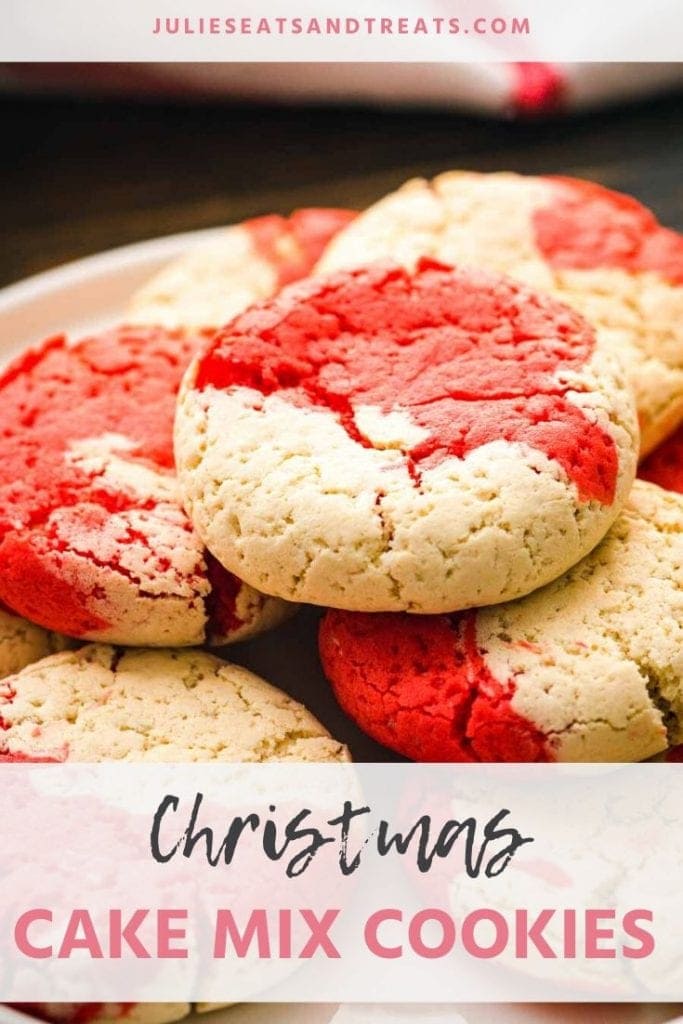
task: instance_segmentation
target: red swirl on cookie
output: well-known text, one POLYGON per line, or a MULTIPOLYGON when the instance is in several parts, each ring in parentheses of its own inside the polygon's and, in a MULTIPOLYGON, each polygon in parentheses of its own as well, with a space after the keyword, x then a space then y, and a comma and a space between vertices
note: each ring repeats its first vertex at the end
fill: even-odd
POLYGON ((184 369, 205 338, 160 329, 122 327, 68 346, 64 337, 52 338, 14 362, 0 378, 0 598, 9 608, 44 626, 73 636, 127 643, 184 645, 202 642, 207 632, 234 633, 247 625, 237 610, 243 584, 217 565, 207 566, 204 550, 179 502, 174 472, 172 432, 176 395, 184 369))
POLYGON ((247 311, 217 335, 197 365, 196 388, 249 388, 265 396, 276 393, 294 406, 329 410, 358 445, 378 447, 363 428, 359 411, 370 407, 385 416, 399 409, 423 435, 420 440, 402 448, 415 485, 419 487, 420 473, 450 457, 463 458, 474 449, 500 439, 537 449, 560 464, 584 501, 613 502, 618 472, 618 456, 613 439, 567 397, 573 388, 562 375, 585 366, 594 351, 595 337, 591 327, 577 314, 552 299, 536 295, 509 280, 474 271, 463 272, 423 259, 414 272, 392 266, 375 266, 306 282, 278 298, 247 311))
POLYGON ((336 208, 304 208, 295 211, 287 218, 274 214, 264 216, 245 221, 241 227, 249 234, 256 253, 275 269, 279 286, 282 287, 307 275, 321 256, 328 242, 356 216, 354 211, 336 208))
POLYGON ((683 426, 653 451, 640 467, 639 476, 666 489, 683 494, 683 426))
POLYGON ((558 269, 592 270, 602 268, 618 268, 632 273, 655 272, 672 284, 683 285, 683 236, 660 225, 653 213, 633 198, 588 181, 561 177, 546 179, 557 187, 552 203, 535 211, 532 218, 536 245, 548 263, 558 269))
POLYGON ((370 735, 380 743, 418 762, 532 762, 552 760, 544 736, 537 727, 516 712, 511 702, 515 692, 514 680, 496 680, 476 644, 476 611, 454 616, 411 616, 396 614, 375 615, 329 611, 320 628, 320 653, 325 672, 343 709, 370 735))

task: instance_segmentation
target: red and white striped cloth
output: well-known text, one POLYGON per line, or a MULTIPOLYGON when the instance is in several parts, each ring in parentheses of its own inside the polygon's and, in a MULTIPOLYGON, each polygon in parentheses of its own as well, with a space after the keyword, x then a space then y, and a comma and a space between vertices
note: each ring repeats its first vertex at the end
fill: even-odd
POLYGON ((198 101, 223 97, 239 101, 259 101, 336 103, 343 102, 442 107, 505 115, 550 114, 627 100, 667 89, 683 81, 683 64, 640 64, 598 63, 554 64, 532 63, 376 63, 337 63, 315 64, 279 63, 217 63, 7 64, 0 67, 0 88, 23 91, 132 96, 151 99, 161 97, 198 101))

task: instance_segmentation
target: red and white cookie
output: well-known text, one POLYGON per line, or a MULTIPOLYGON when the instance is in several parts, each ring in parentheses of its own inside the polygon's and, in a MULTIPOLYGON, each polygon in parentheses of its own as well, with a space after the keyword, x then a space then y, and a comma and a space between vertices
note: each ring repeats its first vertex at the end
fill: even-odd
POLYGON ((117 1021, 121 1024, 172 1024, 185 1018, 195 1009, 198 1014, 233 1005, 229 1003, 43 1003, 25 1003, 13 1004, 18 1010, 54 1024, 112 1024, 117 1021))
POLYGON ((683 427, 680 427, 677 431, 656 448, 641 465, 639 471, 639 476, 669 490, 683 494, 683 427))
POLYGON ((307 275, 332 237, 356 216, 351 211, 331 208, 307 208, 295 211, 288 219, 275 214, 258 217, 226 229, 213 241, 199 245, 160 271, 134 294, 127 315, 129 322, 188 328, 219 327, 254 302, 270 297, 283 286, 307 275))
POLYGON ((254 306, 218 333, 188 371, 176 420, 176 460, 186 507, 207 547, 223 565, 263 591, 292 600, 362 611, 440 612, 511 599, 550 581, 579 559, 602 538, 623 505, 634 477, 637 440, 632 398, 611 358, 595 344, 593 329, 574 311, 511 281, 480 271, 461 271, 423 260, 413 272, 382 264, 294 285, 269 302, 254 306))
POLYGON ((26 1003, 13 1004, 17 1009, 43 1020, 57 1024, 113 1024, 117 1022, 124 1024, 172 1024, 185 1018, 192 1012, 192 1004, 188 1003, 26 1003))
POLYGON ((105 762, 115 761, 184 763, 209 761, 236 762, 293 761, 306 762, 342 762, 350 760, 346 747, 331 738, 326 730, 301 704, 245 669, 197 649, 129 649, 93 644, 47 657, 0 682, 0 762, 105 762))
POLYGON ((318 267, 321 273, 389 258, 411 266, 420 256, 430 256, 455 265, 474 265, 505 273, 556 296, 580 311, 597 328, 600 341, 615 350, 624 362, 636 394, 642 434, 642 455, 647 454, 683 420, 683 236, 661 226, 651 212, 633 199, 589 182, 566 178, 449 172, 429 181, 413 180, 363 213, 331 242, 318 267))
POLYGON ((198 1013, 204 1013, 233 1005, 229 1003, 37 1003, 12 1004, 16 1009, 42 1020, 58 1024, 135 1024, 174 1024, 190 1015, 193 1010, 198 1013))
POLYGON ((12 613, 0 606, 0 679, 17 672, 26 666, 50 654, 64 649, 70 643, 65 637, 46 630, 12 613))
POLYGON ((237 640, 274 625, 288 609, 248 587, 209 557, 181 506, 173 464, 172 431, 177 391, 183 373, 202 340, 199 335, 187 337, 158 328, 122 328, 88 338, 70 348, 63 337, 54 338, 19 358, 0 375, 0 600, 15 612, 44 627, 79 638, 130 644, 177 646, 237 640))
POLYGON ((320 650, 324 669, 344 710, 373 738, 396 751, 418 761, 634 761, 650 757, 683 739, 683 497, 637 480, 627 506, 601 545, 561 578, 521 600, 456 616, 368 615, 329 611, 320 628, 320 650))

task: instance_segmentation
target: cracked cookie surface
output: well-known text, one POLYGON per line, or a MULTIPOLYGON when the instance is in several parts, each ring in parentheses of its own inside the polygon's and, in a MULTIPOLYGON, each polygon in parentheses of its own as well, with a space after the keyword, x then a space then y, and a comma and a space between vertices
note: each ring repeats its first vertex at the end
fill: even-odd
POLYGON ((328 611, 320 630, 320 648, 324 669, 344 710, 372 737, 396 751, 418 761, 638 761, 658 753, 683 737, 683 497, 637 480, 624 511, 601 544, 560 579, 519 601, 454 616, 367 615, 328 611))
POLYGON ((411 267, 420 256, 430 256, 451 264, 478 266, 511 275, 537 289, 551 293, 576 308, 596 327, 600 342, 617 353, 625 366, 636 395, 641 428, 641 452, 646 455, 683 420, 683 236, 659 225, 652 213, 633 199, 579 179, 528 177, 507 173, 485 174, 451 171, 432 180, 413 180, 365 211, 330 243, 317 268, 322 273, 391 258, 411 267))
POLYGON ((53 653, 63 650, 70 643, 65 636, 44 629, 12 613, 0 606, 0 679, 19 671, 28 665, 53 653))
POLYGON ((277 215, 262 216, 225 229, 216 239, 199 245, 161 270, 135 293, 129 305, 128 318, 132 323, 157 324, 169 327, 219 327, 254 302, 270 297, 281 287, 308 274, 331 238, 356 216, 352 211, 330 208, 306 208, 296 211, 288 218, 277 215))
POLYGON ((596 347, 592 328, 574 311, 511 281, 480 271, 458 271, 424 260, 412 272, 387 264, 307 281, 284 290, 278 298, 251 308, 218 333, 187 372, 176 420, 176 458, 185 504, 201 537, 219 562, 259 589, 284 598, 361 611, 443 612, 510 599, 550 581, 579 559, 602 538, 623 505, 635 472, 636 430, 632 399, 612 358, 596 347))
POLYGON ((205 641, 226 642, 248 636, 280 620, 286 612, 285 606, 251 589, 208 557, 181 506, 173 463, 172 431, 176 397, 181 377, 203 338, 158 329, 122 327, 68 346, 64 337, 53 338, 13 362, 0 377, 0 598, 9 608, 43 627, 79 638, 129 644, 190 645, 205 641))
POLYGON ((326 730, 302 705, 252 673, 200 650, 129 649, 93 644, 74 652, 63 652, 47 658, 0 682, 0 761, 127 761, 180 762, 348 761, 348 750, 330 737, 326 730))

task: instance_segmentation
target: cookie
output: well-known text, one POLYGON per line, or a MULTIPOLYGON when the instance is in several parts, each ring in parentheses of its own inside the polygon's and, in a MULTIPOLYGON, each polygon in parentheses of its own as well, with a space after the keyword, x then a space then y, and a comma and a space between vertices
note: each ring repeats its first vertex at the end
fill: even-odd
POLYGON ((683 427, 681 427, 653 451, 639 468, 639 476, 666 489, 683 494, 683 427))
POLYGON ((124 1021, 128 1024, 172 1024, 185 1018, 194 1010, 199 1014, 232 1005, 228 1003, 88 1003, 31 1003, 29 1004, 13 1004, 18 1010, 54 1024, 107 1024, 114 1021, 124 1021))
POLYGON ((154 328, 121 327, 69 347, 63 337, 54 338, 19 358, 0 375, 0 601, 17 613, 46 628, 83 639, 142 645, 194 645, 204 641, 227 642, 247 637, 279 621, 288 609, 246 586, 209 557, 181 507, 173 464, 172 434, 176 397, 182 374, 203 339, 154 328))
POLYGON ((424 254, 457 265, 474 265, 508 274, 540 290, 551 292, 581 312, 597 328, 601 343, 615 350, 623 361, 636 394, 641 430, 642 455, 647 454, 683 420, 683 236, 659 225, 653 214, 633 199, 589 182, 566 178, 450 172, 429 181, 413 180, 363 213, 331 242, 318 267, 321 273, 389 258, 411 266, 424 254))
POLYGON ((561 578, 522 600, 454 616, 367 615, 328 611, 320 629, 320 651, 324 669, 344 710, 375 740, 417 761, 639 761, 683 740, 683 497, 637 480, 627 506, 601 545, 561 578))
POLYGON ((271 296, 284 285, 308 274, 329 240, 356 215, 350 211, 341 209, 310 208, 296 211, 288 218, 272 215, 255 218, 224 230, 216 240, 198 246, 163 269, 133 295, 128 312, 129 322, 191 328, 223 325, 254 302, 271 296))
POLYGON ((308 762, 341 762, 349 759, 346 748, 332 739, 323 727, 303 706, 247 670, 199 650, 129 649, 93 644, 45 658, 0 683, 0 761, 81 762, 123 761, 180 763, 213 761, 234 762, 293 761, 308 762))
POLYGON ((188 1016, 192 1010, 191 1003, 32 1003, 28 1004, 13 1004, 18 1010, 54 1024, 108 1024, 115 1021, 124 1021, 128 1024, 172 1024, 188 1016))
MULTIPOLYGON (((275 761, 341 763, 350 760, 346 747, 332 739, 322 725, 301 705, 249 671, 197 650, 119 649, 103 645, 86 645, 78 651, 51 656, 0 683, 0 762, 94 762, 111 761, 184 763, 205 761, 252 762, 275 761)), ((138 1024, 169 1024, 189 1014, 190 1003, 114 1004, 20 1004, 18 1008, 58 1024, 100 1024, 121 1019, 138 1024)), ((201 1013, 229 1005, 225 1003, 197 1003, 194 1008, 201 1013)))
POLYGON ((176 460, 186 507, 207 547, 223 565, 262 591, 288 599, 360 611, 443 612, 510 599, 548 582, 586 554, 604 535, 624 503, 633 478, 637 443, 632 399, 610 357, 596 346, 592 328, 574 311, 509 280, 480 271, 459 271, 424 259, 413 272, 394 265, 379 265, 292 285, 271 301, 252 307, 217 334, 187 372, 176 420, 176 460))
POLYGON ((19 671, 28 665, 50 654, 64 649, 70 643, 65 637, 45 630, 34 624, 13 614, 0 606, 0 679, 19 671))

